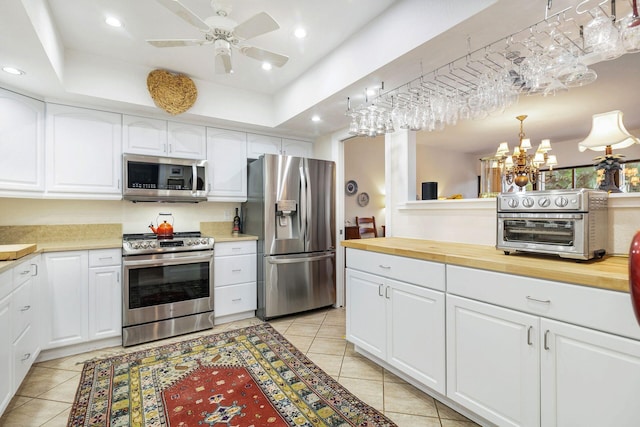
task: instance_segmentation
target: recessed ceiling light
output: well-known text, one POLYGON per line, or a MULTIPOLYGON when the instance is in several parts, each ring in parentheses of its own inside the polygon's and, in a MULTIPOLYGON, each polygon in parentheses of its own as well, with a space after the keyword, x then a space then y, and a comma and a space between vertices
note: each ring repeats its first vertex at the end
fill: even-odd
POLYGON ((372 96, 376 94, 376 89, 372 88, 368 88, 366 92, 368 96, 372 96))
POLYGON ((294 32, 295 37, 296 37, 300 39, 305 38, 307 35, 307 30, 301 27, 298 27, 294 32))
POLYGON ((14 67, 6 66, 2 68, 2 70, 10 74, 17 75, 22 75, 26 74, 25 71, 22 70, 14 67))
POLYGON ((121 21, 117 18, 112 16, 110 16, 105 19, 105 23, 110 26, 115 27, 122 27, 123 25, 121 21))
POLYGON ((262 65, 262 69, 267 71, 272 69, 272 67, 271 63, 267 62, 263 62, 262 65))
POLYGON ((318 122, 322 120, 321 119, 320 116, 316 115, 315 115, 310 119, 314 122, 318 122))

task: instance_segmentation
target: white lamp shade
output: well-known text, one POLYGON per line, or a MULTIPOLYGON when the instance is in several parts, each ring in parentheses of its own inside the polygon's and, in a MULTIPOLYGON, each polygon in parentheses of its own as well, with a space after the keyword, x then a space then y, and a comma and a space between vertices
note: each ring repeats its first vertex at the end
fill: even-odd
POLYGON ((525 138, 524 140, 523 138, 520 144, 520 148, 525 151, 532 148, 531 143, 529 138, 525 138))
POLYGON ((508 154, 510 150, 507 142, 501 142, 497 150, 496 155, 500 156, 508 154))
POLYGON ((505 160, 505 167, 510 168, 514 165, 512 157, 508 156, 507 156, 505 160))
POLYGON ((539 165, 543 164, 545 162, 544 158, 544 154, 541 152, 536 152, 535 156, 534 154, 533 162, 534 164, 539 165))
POLYGON ((548 139, 544 139, 540 141, 542 142, 541 143, 537 150, 543 153, 545 153, 551 150, 552 149, 551 147, 550 140, 548 139))
POLYGON ((618 110, 593 115, 592 124, 592 128, 587 138, 579 143, 579 151, 583 152, 587 149, 595 151, 605 151, 606 146, 610 146, 615 149, 626 148, 636 143, 640 143, 640 140, 629 133, 624 126, 622 121, 623 113, 618 110))
POLYGON ((513 152, 513 156, 519 156, 521 152, 519 147, 515 147, 513 152))
POLYGON ((556 155, 549 155, 547 161, 547 166, 552 167, 557 165, 558 163, 556 155))

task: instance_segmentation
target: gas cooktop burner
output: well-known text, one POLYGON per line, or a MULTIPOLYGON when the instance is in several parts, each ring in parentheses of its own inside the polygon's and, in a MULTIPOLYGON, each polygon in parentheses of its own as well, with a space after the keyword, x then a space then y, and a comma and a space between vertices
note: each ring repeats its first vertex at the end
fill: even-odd
POLYGON ((127 234, 123 234, 123 256, 148 254, 174 252, 212 250, 214 246, 214 239, 210 237, 203 237, 200 232, 179 232, 173 234, 171 237, 161 236, 151 233, 127 234))

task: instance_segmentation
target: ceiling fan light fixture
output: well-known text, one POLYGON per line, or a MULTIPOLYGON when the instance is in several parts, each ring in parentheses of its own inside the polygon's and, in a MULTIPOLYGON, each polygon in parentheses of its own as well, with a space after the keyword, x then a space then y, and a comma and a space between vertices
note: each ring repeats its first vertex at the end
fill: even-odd
POLYGON ((216 55, 230 55, 231 53, 231 44, 227 41, 222 39, 218 39, 214 41, 214 47, 216 55))

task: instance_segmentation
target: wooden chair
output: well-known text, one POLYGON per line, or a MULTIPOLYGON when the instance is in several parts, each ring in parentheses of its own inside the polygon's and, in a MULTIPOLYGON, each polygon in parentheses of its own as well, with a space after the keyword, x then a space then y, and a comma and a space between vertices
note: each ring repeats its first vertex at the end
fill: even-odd
POLYGON ((356 225, 358 229, 358 233, 360 238, 365 238, 378 237, 377 229, 374 216, 370 217, 356 217, 356 225))

